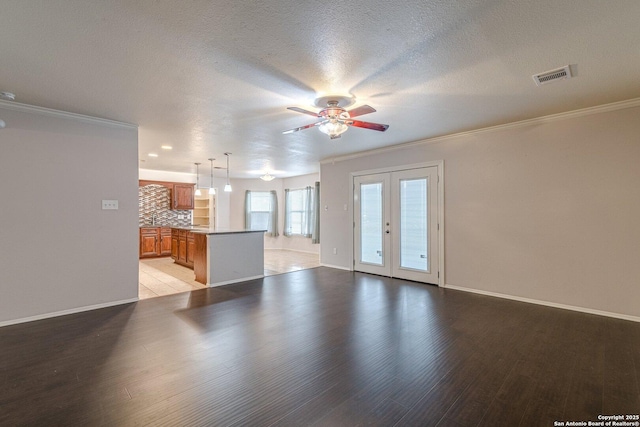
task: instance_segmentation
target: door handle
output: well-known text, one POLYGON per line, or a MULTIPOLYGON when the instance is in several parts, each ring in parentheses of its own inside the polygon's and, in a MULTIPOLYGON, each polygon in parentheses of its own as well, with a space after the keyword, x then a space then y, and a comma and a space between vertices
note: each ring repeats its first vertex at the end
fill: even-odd
POLYGON ((388 230, 386 230, 386 234, 390 234, 390 231, 388 230))

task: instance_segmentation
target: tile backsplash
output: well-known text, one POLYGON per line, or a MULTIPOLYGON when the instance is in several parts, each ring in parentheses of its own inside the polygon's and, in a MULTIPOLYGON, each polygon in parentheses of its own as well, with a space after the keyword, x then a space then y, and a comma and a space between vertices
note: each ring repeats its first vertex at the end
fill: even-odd
POLYGON ((191 225, 192 210, 170 210, 170 190, 162 185, 150 184, 145 186, 139 187, 139 226, 151 225, 154 212, 157 219, 154 224, 168 226, 173 225, 186 226, 191 225), (177 217, 182 215, 182 220, 177 217))

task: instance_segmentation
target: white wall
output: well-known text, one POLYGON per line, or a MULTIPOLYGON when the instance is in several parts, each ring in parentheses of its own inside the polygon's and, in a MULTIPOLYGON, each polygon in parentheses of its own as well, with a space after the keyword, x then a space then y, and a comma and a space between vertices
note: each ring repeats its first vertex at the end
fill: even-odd
POLYGON ((0 258, 0 325, 58 313, 136 299, 138 294, 138 217, 137 182, 138 178, 137 129, 132 126, 87 119, 77 119, 69 115, 37 109, 0 104, 0 112, 8 127, 0 131, 0 191, 3 201, 0 207, 0 240, 5 247, 0 258), (101 199, 115 199, 119 201, 119 210, 101 210, 101 199))
POLYGON ((168 182, 189 183, 196 184, 196 178, 195 174, 167 171, 161 171, 145 169, 139 169, 139 180, 164 181, 168 182))
POLYGON ((349 198, 350 172, 444 159, 445 181, 445 262, 446 284, 474 290, 628 316, 640 317, 640 224, 640 106, 616 110, 535 121, 526 124, 461 135, 437 140, 321 165, 321 197, 328 210, 321 209, 321 264, 351 268, 353 247, 352 204, 349 198), (343 211, 343 204, 348 204, 350 211, 343 211), (335 246, 339 254, 331 253, 335 246))
POLYGON ((244 220, 245 212, 244 208, 245 200, 245 193, 247 190, 258 191, 267 191, 276 190, 278 199, 278 223, 279 237, 271 237, 265 236, 265 249, 283 249, 315 253, 319 253, 319 244, 311 244, 311 239, 297 236, 288 237, 283 235, 284 223, 284 189, 288 188, 292 189, 301 188, 308 186, 313 186, 319 179, 319 174, 312 174, 280 179, 276 178, 268 183, 260 179, 235 179, 231 180, 233 191, 229 197, 229 228, 234 229, 243 229, 245 225, 244 220))

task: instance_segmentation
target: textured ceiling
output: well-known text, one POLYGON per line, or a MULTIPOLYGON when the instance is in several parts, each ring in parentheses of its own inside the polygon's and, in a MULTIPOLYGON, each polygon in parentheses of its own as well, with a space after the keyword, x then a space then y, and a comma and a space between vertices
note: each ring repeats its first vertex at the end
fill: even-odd
POLYGON ((150 0, 4 0, 0 30, 0 90, 14 92, 18 102, 138 124, 141 168, 193 173, 193 162, 202 162, 206 172, 210 156, 223 167, 225 151, 231 151, 231 175, 237 177, 257 176, 267 170, 280 178, 317 171, 319 159, 607 103, 640 97, 640 0, 443 1, 378 0, 337 2, 298 0, 253 1, 249 2, 150 0), (351 127, 340 139, 332 140, 314 128, 284 136, 281 131, 311 123, 315 118, 286 110, 289 105, 315 110, 313 99, 326 93, 347 93, 356 96, 355 107, 366 103, 379 110, 361 119, 391 125, 385 133, 351 127), (577 77, 536 88, 531 75, 571 63, 577 77), (160 149, 164 143, 174 147, 169 153, 160 149), (159 153, 159 158, 148 158, 149 152, 159 153))

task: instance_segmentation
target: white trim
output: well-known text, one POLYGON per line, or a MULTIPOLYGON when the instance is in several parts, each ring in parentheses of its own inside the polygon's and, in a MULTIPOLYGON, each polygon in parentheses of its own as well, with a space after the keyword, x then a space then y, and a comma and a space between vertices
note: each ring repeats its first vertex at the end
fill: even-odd
POLYGON ((597 315, 609 317, 636 322, 640 322, 640 317, 605 311, 557 303, 552 302, 521 297, 469 288, 447 284, 443 287, 449 289, 479 294, 494 297, 512 300, 551 307, 597 315))
POLYGON ((137 302, 139 299, 138 297, 129 299, 87 306, 71 309, 54 312, 22 318, 5 321, 0 322, 0 327, 23 323, 46 319, 50 318, 99 309, 108 307, 137 302))
POLYGON ((323 267, 325 267, 342 270, 347 271, 353 271, 352 269, 341 266, 333 265, 332 264, 320 263, 319 265, 323 267))
POLYGON ((438 179, 438 183, 437 187, 438 191, 438 239, 439 261, 438 269, 439 275, 438 287, 444 287, 446 282, 445 279, 445 226, 444 185, 444 161, 440 160, 437 165, 438 179))
MULTIPOLYGON (((381 168, 351 172, 352 177, 368 175, 382 173, 386 173, 416 169, 432 167, 439 167, 443 164, 443 160, 438 160, 434 161, 422 162, 421 163, 405 165, 393 166, 381 168)), ((440 172, 440 170, 437 171, 440 172)))
POLYGON ((215 287, 242 282, 254 280, 263 278, 266 276, 262 275, 258 275, 256 276, 246 277, 242 278, 229 280, 227 281, 212 283, 207 284, 208 287, 215 287))
POLYGON ((80 121, 94 124, 98 124, 121 128, 132 129, 138 129, 138 125, 101 118, 63 111, 42 107, 8 101, 0 100, 0 108, 3 108, 15 111, 34 113, 49 116, 80 121))
MULTIPOLYGON (((429 167, 436 167, 438 176, 438 210, 439 230, 438 239, 439 261, 438 269, 440 274, 438 280, 438 287, 444 287, 445 282, 445 241, 444 178, 444 160, 437 160, 413 164, 388 167, 369 170, 350 172, 349 197, 349 207, 352 213, 351 218, 352 224, 355 220, 354 215, 354 178, 357 176, 368 175, 378 173, 383 173, 429 167)), ((350 251, 350 265, 354 265, 354 245, 355 231, 353 226, 351 226, 350 251)), ((353 272, 353 269, 348 270, 353 272)))
POLYGON ((504 124, 462 132, 429 138, 419 140, 385 147, 338 156, 330 157, 321 160, 319 164, 326 164, 374 155, 411 147, 431 144, 443 142, 465 136, 471 136, 484 133, 528 126, 544 123, 602 113, 640 106, 640 98, 633 99, 560 113, 504 124))

